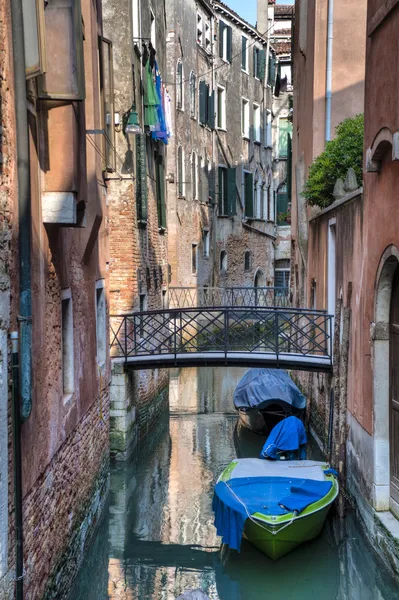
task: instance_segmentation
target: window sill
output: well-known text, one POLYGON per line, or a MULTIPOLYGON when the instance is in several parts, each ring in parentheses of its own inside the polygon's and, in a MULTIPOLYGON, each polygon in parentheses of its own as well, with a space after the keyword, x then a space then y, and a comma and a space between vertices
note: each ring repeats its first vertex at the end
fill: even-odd
POLYGON ((248 142, 250 142, 250 140, 249 136, 245 135, 242 135, 242 139, 248 142))
POLYGON ((71 402, 74 396, 74 393, 66 393, 68 394, 63 394, 63 405, 66 406, 69 404, 71 404, 71 402))
POLYGON ((249 71, 246 70, 242 68, 241 70, 243 74, 244 73, 247 75, 249 75, 249 71))
POLYGON ((226 127, 219 127, 218 125, 217 129, 218 131, 227 132, 227 131, 226 127))
POLYGON ((197 121, 197 117, 193 115, 190 116, 191 120, 196 121, 197 121))
POLYGON ((230 65, 231 64, 226 58, 222 57, 220 57, 222 61, 226 64, 230 65))
POLYGON ((218 219, 219 218, 227 219, 232 218, 228 215, 219 215, 218 213, 217 217, 218 215, 218 219))
POLYGON ((176 110, 179 112, 184 113, 185 111, 183 108, 177 107, 176 106, 176 110))
POLYGON ((256 146, 261 146, 261 141, 259 140, 254 140, 254 144, 258 145, 256 146))
POLYGON ((163 235, 163 233, 164 235, 167 231, 166 227, 158 227, 158 233, 163 235))

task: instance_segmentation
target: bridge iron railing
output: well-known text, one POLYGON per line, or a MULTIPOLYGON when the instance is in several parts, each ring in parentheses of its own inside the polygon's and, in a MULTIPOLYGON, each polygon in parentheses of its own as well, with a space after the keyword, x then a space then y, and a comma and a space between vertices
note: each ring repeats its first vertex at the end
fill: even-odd
POLYGON ((285 287, 187 287, 169 286, 169 308, 217 307, 221 306, 226 307, 250 306, 269 307, 282 307, 289 306, 289 289, 285 287))
POLYGON ((312 368, 319 370, 329 370, 332 364, 331 337, 332 317, 323 311, 311 311, 289 308, 233 307, 169 309, 160 311, 151 311, 111 316, 111 357, 124 361, 137 368, 148 368, 155 363, 164 364, 171 362, 177 365, 190 362, 200 364, 234 364, 260 363, 276 365, 281 362, 294 368, 312 368))

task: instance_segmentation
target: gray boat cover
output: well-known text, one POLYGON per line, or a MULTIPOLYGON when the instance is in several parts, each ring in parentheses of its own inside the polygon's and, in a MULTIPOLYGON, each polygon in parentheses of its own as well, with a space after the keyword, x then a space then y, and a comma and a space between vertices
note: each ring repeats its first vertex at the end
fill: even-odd
POLYGON ((238 384, 235 391, 233 400, 235 408, 243 410, 252 408, 267 409, 268 405, 277 403, 283 406, 290 407, 296 411, 304 410, 306 405, 306 398, 300 391, 286 371, 277 369, 268 369, 252 368, 246 372, 238 384))

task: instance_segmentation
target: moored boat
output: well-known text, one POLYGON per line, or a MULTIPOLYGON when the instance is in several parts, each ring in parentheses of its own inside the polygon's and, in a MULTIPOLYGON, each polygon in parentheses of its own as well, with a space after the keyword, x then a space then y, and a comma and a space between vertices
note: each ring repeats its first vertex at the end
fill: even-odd
POLYGON ((213 505, 217 532, 222 538, 222 542, 239 551, 243 536, 271 559, 279 559, 299 545, 314 538, 320 533, 330 508, 338 494, 339 488, 335 473, 327 463, 305 460, 275 461, 251 458, 233 460, 221 474, 216 484, 213 505))
POLYGON ((306 403, 306 399, 286 371, 277 369, 265 369, 253 368, 246 372, 238 384, 234 394, 234 405, 239 415, 239 419, 244 426, 257 433, 269 433, 275 425, 283 419, 291 415, 303 419, 306 403))

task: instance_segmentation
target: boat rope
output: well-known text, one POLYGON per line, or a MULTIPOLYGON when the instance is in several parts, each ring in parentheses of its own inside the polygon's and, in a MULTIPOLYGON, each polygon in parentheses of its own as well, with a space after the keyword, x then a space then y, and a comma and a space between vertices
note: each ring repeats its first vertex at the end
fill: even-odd
POLYGON ((274 527, 271 529, 265 525, 262 521, 253 517, 249 512, 246 505, 242 501, 228 484, 228 482, 224 481, 225 484, 236 499, 244 508, 248 518, 250 520, 255 524, 259 526, 266 531, 272 535, 276 535, 291 525, 297 516, 299 512, 295 511, 291 514, 293 514, 292 519, 279 528, 274 527))

